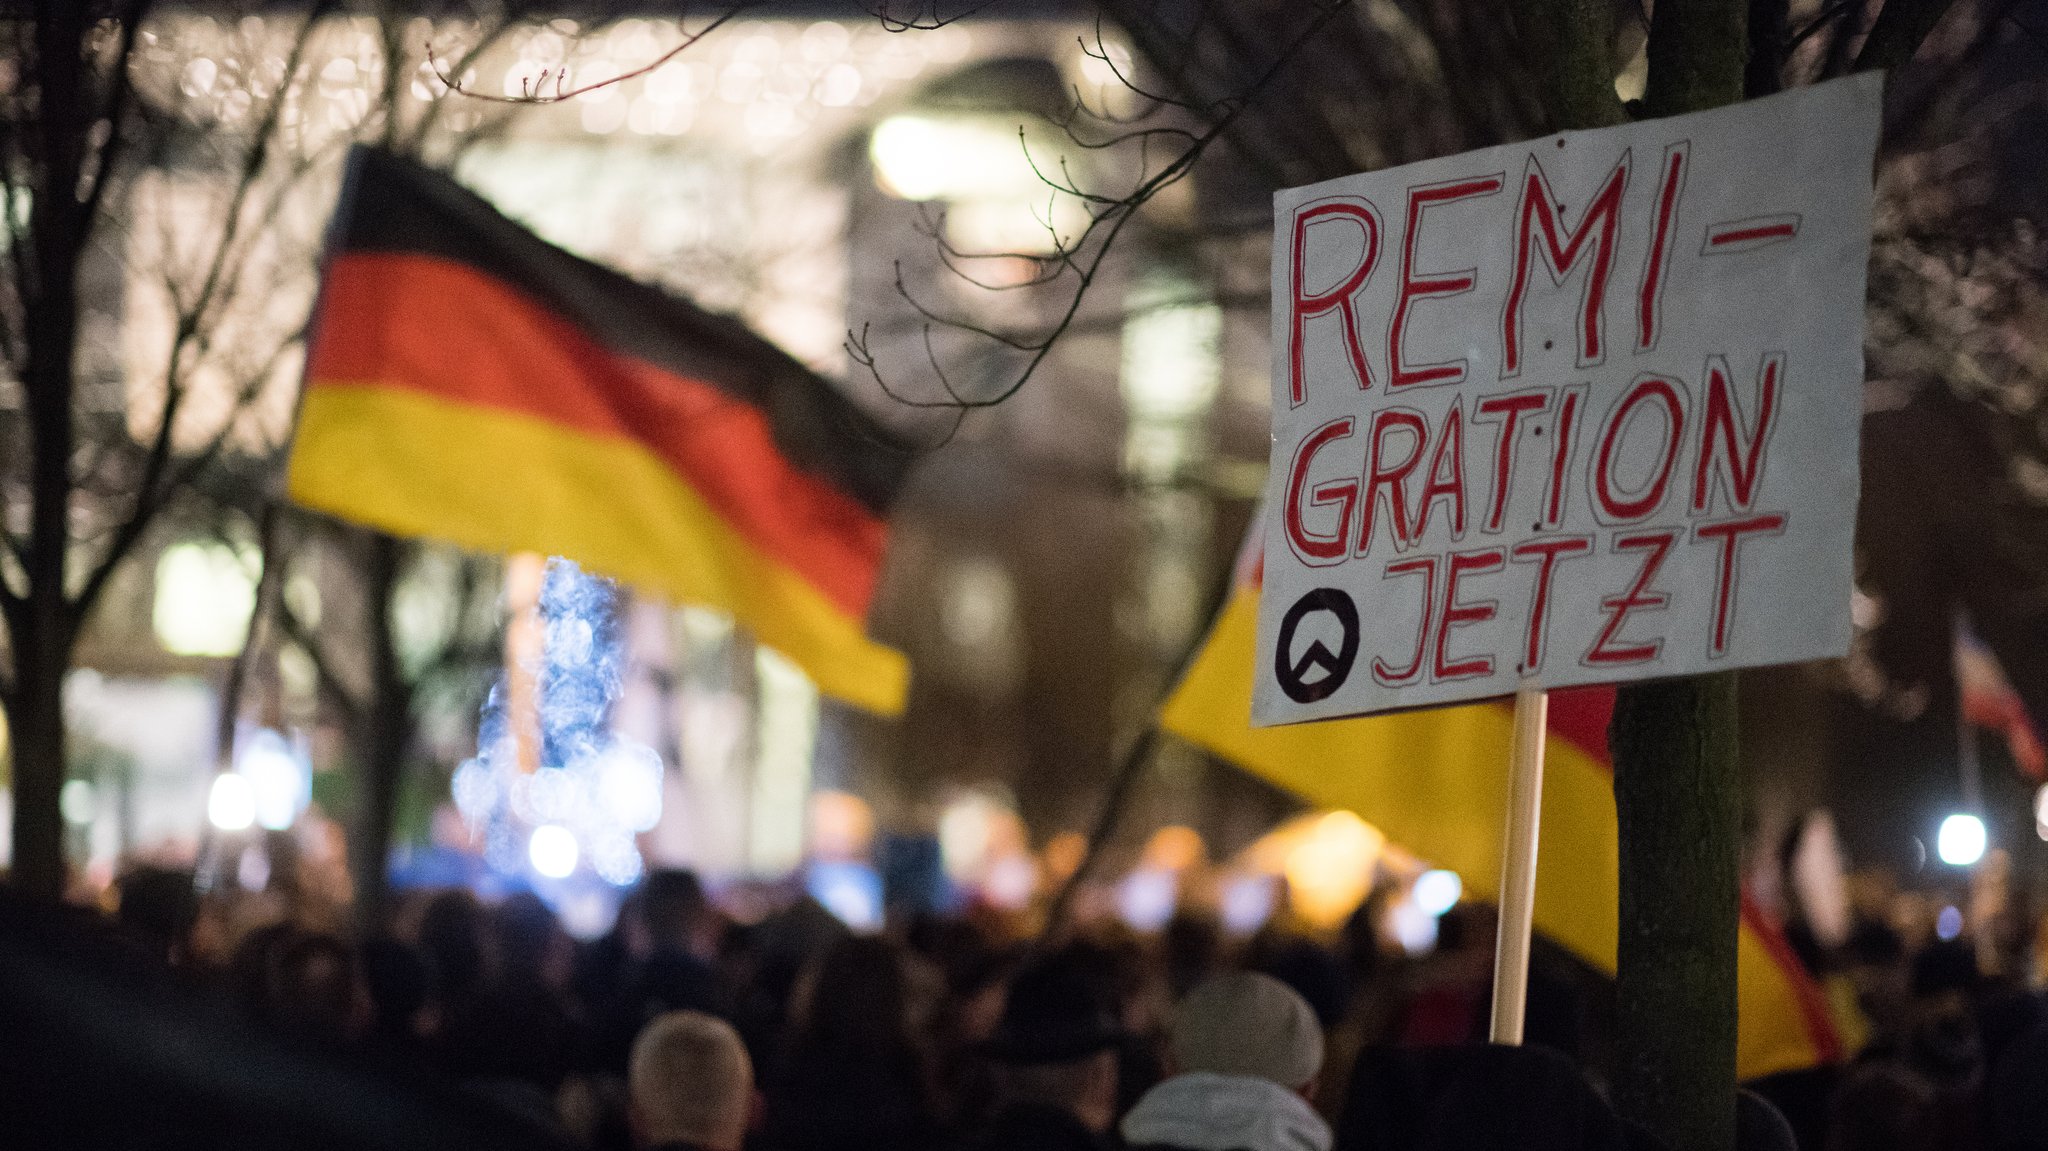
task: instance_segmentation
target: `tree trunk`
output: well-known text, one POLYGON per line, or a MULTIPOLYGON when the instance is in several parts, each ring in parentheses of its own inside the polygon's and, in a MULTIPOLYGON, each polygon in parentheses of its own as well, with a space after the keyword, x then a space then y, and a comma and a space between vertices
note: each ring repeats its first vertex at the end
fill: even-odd
POLYGON ((1649 75, 1644 99, 1645 113, 1653 118, 1704 110, 1737 102, 1743 98, 1748 56, 1747 0, 1667 0, 1655 9, 1648 46, 1649 75))
POLYGON ((68 644, 46 640, 34 624, 13 628, 16 682, 7 703, 12 767, 12 881, 25 892, 52 900, 62 897, 66 884, 62 819, 59 802, 66 767, 65 730, 62 703, 63 676, 68 663, 68 644))
MULTIPOLYGON (((1739 782, 1735 761, 1735 684, 1732 674, 1625 686, 1620 692, 1610 734, 1619 838, 1619 880, 1615 1102, 1622 1114, 1641 1124, 1675 1151, 1721 1151, 1735 1144, 1736 948, 1739 926, 1739 782)), ((1658 0, 1648 49, 1650 74, 1644 110, 1655 117, 1711 107, 1742 98, 1747 54, 1745 18, 1749 5, 1769 0, 1658 0)), ((1546 103, 1559 128, 1592 128, 1620 122, 1620 106, 1613 92, 1613 7, 1584 0, 1524 0, 1517 23, 1527 49, 1541 61, 1546 103)))
POLYGON ((28 226, 29 251, 14 254, 34 269, 24 308, 26 351, 23 382, 31 452, 29 537, 23 558, 25 584, 22 598, 10 604, 8 620, 14 665, 7 704, 13 739, 13 878, 20 887, 41 897, 61 898, 66 878, 59 799, 66 767, 62 690, 77 628, 67 586, 72 478, 69 470, 75 432, 73 403, 77 311, 76 272, 90 224, 76 191, 85 143, 82 44, 85 28, 83 5, 57 4, 36 7, 32 77, 37 89, 35 130, 24 139, 35 176, 28 226))
POLYGON ((1750 99, 1773 94, 1783 89, 1782 77, 1789 34, 1789 0, 1749 0, 1747 37, 1748 51, 1744 83, 1745 93, 1750 99))
POLYGON ((1613 1092, 1618 1109, 1675 1149, 1710 1151, 1734 1147, 1736 1033, 1736 950, 1739 926, 1740 791, 1736 763, 1736 686, 1733 672, 1632 685, 1620 690, 1610 735, 1619 836, 1620 889, 1616 992, 1617 1050, 1613 1092))
POLYGON ((1625 120, 1624 110, 1614 87, 1615 69, 1610 50, 1614 39, 1614 6, 1604 0, 1521 0, 1515 11, 1516 35, 1524 50, 1535 63, 1545 107, 1554 127, 1561 130, 1589 129, 1617 125, 1625 120))
POLYGON ((355 891, 355 913, 358 924, 367 932, 382 928, 388 891, 387 870, 397 802, 412 734, 411 691, 403 676, 396 646, 391 605, 401 566, 403 544, 393 536, 370 532, 366 541, 364 574, 371 681, 367 704, 358 711, 351 737, 358 783, 357 802, 350 839, 350 862, 355 891))
POLYGON ((32 437, 31 534, 26 556, 26 595, 9 614, 14 679, 8 704, 12 749, 12 878, 25 891, 51 900, 62 897, 66 879, 60 795, 66 768, 63 684, 74 646, 73 610, 66 593, 70 487, 69 458, 74 416, 71 404, 75 314, 69 280, 31 312, 28 380, 32 437))
MULTIPOLYGON (((1732 672, 1694 678, 1629 685, 1620 690, 1610 733, 1619 838, 1619 927, 1617 957, 1617 1057, 1613 1095, 1619 1110, 1676 1150, 1717 1151, 1734 1147, 1740 808, 1740 784, 1736 761, 1736 684, 1732 672)), ((1748 0, 1660 0, 1651 26, 1645 112, 1658 117, 1715 107, 1742 99, 1746 74, 1748 0)))

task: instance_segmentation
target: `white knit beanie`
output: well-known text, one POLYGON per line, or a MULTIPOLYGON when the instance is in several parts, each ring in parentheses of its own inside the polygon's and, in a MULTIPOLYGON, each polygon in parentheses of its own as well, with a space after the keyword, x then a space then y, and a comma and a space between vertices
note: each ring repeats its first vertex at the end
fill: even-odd
POLYGON ((1324 1059, 1324 1035, 1308 1002, 1290 988, 1267 974, 1234 972, 1211 978, 1192 991, 1176 1009, 1170 1030, 1170 1049, 1180 1071, 1260 1077, 1294 1090, 1315 1080, 1324 1059))

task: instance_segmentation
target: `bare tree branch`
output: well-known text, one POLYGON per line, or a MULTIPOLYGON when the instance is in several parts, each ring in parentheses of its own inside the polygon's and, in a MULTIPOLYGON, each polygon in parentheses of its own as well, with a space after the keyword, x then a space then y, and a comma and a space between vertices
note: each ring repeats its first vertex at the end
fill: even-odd
POLYGON ((322 646, 316 629, 309 626, 301 619, 286 597, 281 594, 277 599, 277 619, 286 638, 305 653, 314 670, 322 690, 342 715, 344 723, 352 725, 361 717, 364 706, 353 694, 343 678, 337 673, 330 658, 322 646))
MULTIPOLYGON (((872 325, 849 331, 844 347, 852 362, 866 372, 884 394, 908 408, 965 412, 1003 403, 1025 386, 1078 315, 1111 250, 1142 207, 1167 188, 1185 178, 1215 141, 1222 140, 1255 98, 1283 72, 1299 50, 1351 5, 1349 0, 1315 4, 1315 13, 1248 86, 1227 99, 1209 102, 1210 124, 1199 132, 1176 131, 1187 146, 1155 172, 1140 170, 1135 188, 1119 196, 1080 190, 1064 167, 1060 179, 1050 177, 1031 154, 1026 137, 1020 133, 1020 144, 1037 177, 1056 194, 1072 195, 1089 206, 1088 221, 1076 237, 1061 236, 1050 216, 1039 221, 1051 237, 1051 255, 1039 257, 1054 269, 1031 279, 1035 288, 1071 278, 1069 293, 1050 326, 1035 334, 1002 331, 960 316, 943 314, 917 298, 906 284, 900 262, 895 267, 894 284, 898 296, 925 321, 921 339, 925 360, 945 396, 937 398, 911 396, 889 377, 871 341, 872 325), (932 340, 935 329, 964 333, 1001 349, 1025 354, 1025 361, 993 394, 964 396, 942 365, 932 340)), ((964 255, 947 244, 940 255, 947 268, 964 255)), ((1126 137, 1147 144, 1154 136, 1136 132, 1126 137)), ((1074 137, 1071 119, 1063 126, 1074 137)))
POLYGON ((884 29, 894 33, 937 30, 975 15, 992 6, 995 0, 990 0, 964 8, 951 16, 940 16, 938 12, 939 4, 934 0, 929 4, 919 3, 917 15, 907 19, 891 15, 888 3, 863 5, 865 11, 879 22, 884 29))
MULTIPOLYGON (((0 527, 0 545, 25 573, 28 556, 24 542, 10 530, 0 527)), ((26 594, 26 589, 17 590, 12 579, 0 578, 0 606, 18 605, 26 594)))
POLYGON ((100 115, 101 120, 111 126, 105 142, 100 145, 83 208, 88 219, 97 219, 116 162, 123 147, 124 136, 116 127, 126 115, 132 90, 130 69, 135 41, 142 21, 151 6, 151 0, 126 0, 117 11, 118 39, 113 67, 109 79, 109 93, 100 115))
POLYGON ((472 99, 490 103, 511 104, 553 104, 653 73, 710 34, 756 4, 759 0, 736 0, 723 12, 695 33, 685 33, 682 42, 644 65, 605 79, 574 87, 569 86, 569 72, 566 66, 560 69, 544 68, 533 77, 521 81, 522 93, 517 96, 503 96, 474 92, 462 87, 459 64, 455 73, 444 70, 436 59, 431 43, 427 47, 427 62, 443 85, 472 99), (543 91, 551 80, 554 86, 553 92, 543 91))
MULTIPOLYGON (((460 89, 442 80, 440 71, 436 68, 435 73, 441 87, 422 114, 402 152, 418 154, 449 101, 448 97, 454 94, 465 94, 460 89)), ((518 22, 510 17, 501 19, 457 59, 452 70, 456 76, 464 76, 480 57, 506 35, 518 22)), ((427 46, 429 68, 434 68, 431 45, 427 46)), ((398 60, 395 56, 391 65, 395 68, 398 60)))
POLYGON ((1855 70, 1862 71, 1877 68, 1896 68, 1910 60, 1950 7, 1951 0, 1885 0, 1855 61, 1855 70))
MULTIPOLYGON (((243 223, 246 203, 267 169, 271 146, 294 77, 300 73, 308 47, 322 19, 335 8, 334 0, 320 0, 305 17, 287 55, 282 81, 255 129, 225 209, 220 237, 195 299, 178 309, 166 366, 164 397, 129 515, 122 521, 67 608, 75 623, 84 620, 111 577, 178 490, 217 458, 241 413, 268 381, 267 375, 245 382, 212 442, 185 466, 171 473, 177 419, 188 389, 184 368, 189 354, 203 356, 215 332, 207 325, 230 268, 241 266, 237 255, 248 232, 243 223)), ((267 223, 271 214, 265 213, 258 223, 267 223)), ((281 191, 270 212, 283 198, 281 191)))
POLYGON ((1788 37, 1784 50, 1786 56, 1790 56, 1809 39, 1850 12, 1860 10, 1864 0, 1835 0, 1814 16, 1803 28, 1788 37))

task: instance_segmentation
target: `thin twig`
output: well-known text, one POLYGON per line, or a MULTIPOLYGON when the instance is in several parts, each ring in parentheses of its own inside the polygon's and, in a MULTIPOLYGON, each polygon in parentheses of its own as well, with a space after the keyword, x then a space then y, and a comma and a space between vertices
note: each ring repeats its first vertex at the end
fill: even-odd
POLYGON ((1854 9, 1860 8, 1863 0, 1837 0, 1814 16, 1812 20, 1796 33, 1789 37, 1784 49, 1784 55, 1789 58, 1804 42, 1816 34, 1831 22, 1854 9))
MULTIPOLYGON (((877 20, 885 30, 894 33, 937 30, 979 13, 992 5, 994 0, 971 6, 949 17, 938 17, 936 1, 931 6, 932 15, 928 17, 922 15, 906 20, 889 15, 887 6, 863 6, 869 15, 877 20)), ((920 12, 925 7, 921 3, 920 12)))
POLYGON ((562 102, 584 94, 651 74, 760 0, 739 0, 697 32, 685 34, 683 41, 645 65, 605 79, 574 87, 568 86, 568 69, 565 64, 560 70, 544 68, 532 78, 521 80, 521 95, 493 95, 475 92, 464 88, 459 77, 444 70, 436 58, 431 43, 426 46, 426 61, 446 89, 486 103, 543 105, 562 102), (551 80, 554 84, 554 92, 541 91, 551 80))

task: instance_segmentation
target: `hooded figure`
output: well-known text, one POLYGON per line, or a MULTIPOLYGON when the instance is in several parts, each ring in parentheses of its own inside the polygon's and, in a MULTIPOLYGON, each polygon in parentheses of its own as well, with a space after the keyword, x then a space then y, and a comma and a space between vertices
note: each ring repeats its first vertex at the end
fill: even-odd
POLYGON ((1264 974, 1237 972, 1215 977, 1196 988, 1176 1009, 1169 1036, 1174 1075, 1147 1092, 1124 1118, 1120 1130, 1129 1147, 1178 1151, 1331 1151, 1332 1133, 1307 1099, 1324 1060, 1324 1036, 1308 1002, 1284 984, 1264 974))

